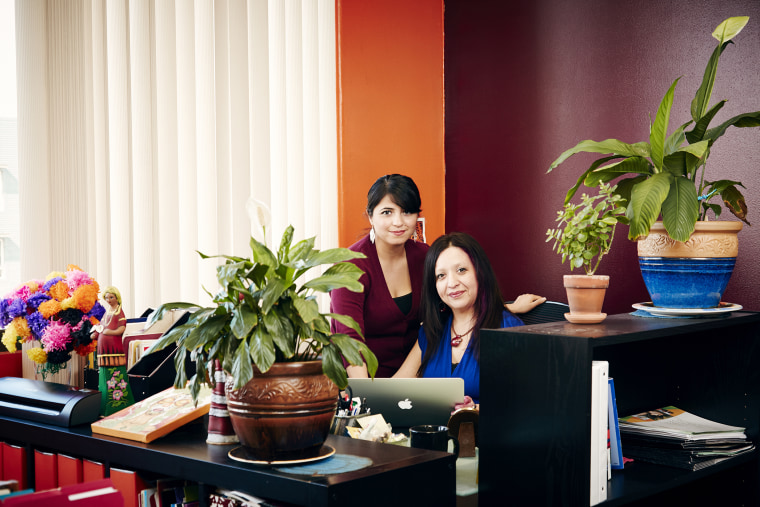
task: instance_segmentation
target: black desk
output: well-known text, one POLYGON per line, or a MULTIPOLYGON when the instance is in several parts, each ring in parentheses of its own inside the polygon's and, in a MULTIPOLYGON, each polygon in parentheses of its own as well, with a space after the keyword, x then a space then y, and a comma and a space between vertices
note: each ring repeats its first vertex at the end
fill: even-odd
POLYGON ((30 482, 33 474, 33 450, 38 449, 86 458, 118 468, 130 469, 195 481, 204 485, 243 491, 262 498, 306 506, 385 505, 414 505, 455 506, 455 456, 448 453, 423 450, 388 444, 379 444, 330 435, 326 443, 336 449, 336 453, 368 457, 374 463, 366 468, 346 473, 317 477, 290 474, 270 467, 250 465, 232 460, 226 455, 235 445, 209 445, 205 443, 206 433, 203 424, 192 423, 148 444, 91 433, 89 425, 64 428, 7 417, 0 417, 0 440, 25 446, 28 453, 30 482))

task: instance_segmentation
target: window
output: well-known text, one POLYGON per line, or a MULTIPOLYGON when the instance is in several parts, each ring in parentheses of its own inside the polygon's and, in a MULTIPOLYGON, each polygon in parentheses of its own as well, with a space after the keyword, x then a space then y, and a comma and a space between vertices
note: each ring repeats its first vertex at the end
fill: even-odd
POLYGON ((18 248, 20 235, 19 226, 18 187, 17 126, 15 34, 15 7, 14 0, 0 0, 0 77, 0 151, 0 298, 20 284, 20 253, 18 248))

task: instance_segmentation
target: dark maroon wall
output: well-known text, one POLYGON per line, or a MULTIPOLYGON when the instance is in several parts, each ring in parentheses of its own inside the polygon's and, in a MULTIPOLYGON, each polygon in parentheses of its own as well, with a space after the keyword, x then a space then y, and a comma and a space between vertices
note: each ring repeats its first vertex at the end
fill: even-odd
MULTIPOLYGON (((446 230, 470 232, 483 244, 496 269, 506 298, 528 291, 566 302, 561 276, 570 272, 544 240, 568 189, 594 157, 574 157, 547 176, 546 171, 557 155, 584 139, 600 140, 611 137, 632 143, 648 139, 648 122, 674 78, 681 76, 671 116, 671 128, 689 119, 689 105, 716 42, 710 34, 725 17, 750 15, 750 22, 722 56, 712 100, 730 99, 719 116, 721 121, 739 113, 760 110, 760 3, 756 0, 727 0, 719 2, 626 1, 595 0, 580 2, 490 0, 445 0, 446 186, 446 230)), ((760 129, 732 129, 714 145, 709 167, 721 167, 721 177, 743 181, 752 227, 745 227, 740 236, 740 257, 723 299, 760 311, 760 274, 755 253, 760 249, 760 129)), ((637 263, 635 244, 627 240, 627 227, 619 226, 611 253, 603 262, 597 274, 609 274, 612 280, 604 310, 609 313, 631 311, 630 304, 649 300, 637 263)), ((718 179, 710 170, 706 179, 718 179)))

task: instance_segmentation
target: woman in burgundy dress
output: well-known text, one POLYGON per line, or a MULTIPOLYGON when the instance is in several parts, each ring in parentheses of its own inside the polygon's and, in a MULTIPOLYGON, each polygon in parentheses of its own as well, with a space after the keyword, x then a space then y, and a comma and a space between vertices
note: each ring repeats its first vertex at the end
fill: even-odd
POLYGON ((121 295, 117 288, 111 286, 104 289, 103 296, 105 302, 106 312, 99 325, 94 327, 93 338, 97 337, 97 358, 99 370, 99 389, 102 393, 101 406, 101 415, 107 416, 124 408, 134 403, 126 370, 126 356, 122 344, 122 336, 126 328, 127 320, 121 306, 121 295))

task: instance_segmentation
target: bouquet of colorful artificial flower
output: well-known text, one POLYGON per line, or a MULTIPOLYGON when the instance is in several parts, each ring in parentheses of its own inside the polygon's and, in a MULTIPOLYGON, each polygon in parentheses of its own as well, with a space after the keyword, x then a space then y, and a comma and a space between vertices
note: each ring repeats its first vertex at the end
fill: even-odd
POLYGON ((22 285, 0 300, 0 327, 4 328, 2 342, 11 353, 16 351, 18 343, 38 341, 40 346, 27 350, 28 357, 39 365, 38 370, 43 373, 55 373, 71 359, 71 352, 86 356, 95 350, 96 342, 91 339, 92 326, 99 322, 106 311, 98 300, 99 284, 80 268, 69 264, 66 272, 53 272, 43 281, 33 280, 22 285))

